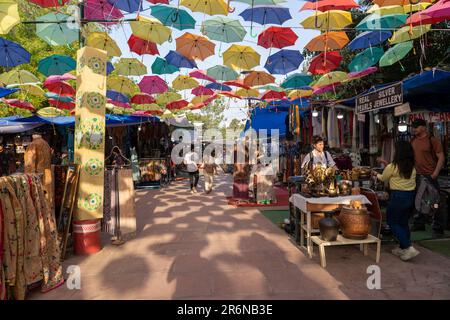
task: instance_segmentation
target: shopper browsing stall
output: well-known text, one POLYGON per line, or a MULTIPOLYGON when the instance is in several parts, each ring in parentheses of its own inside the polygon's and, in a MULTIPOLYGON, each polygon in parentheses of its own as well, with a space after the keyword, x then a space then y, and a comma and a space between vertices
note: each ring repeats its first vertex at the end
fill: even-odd
POLYGON ((313 150, 308 154, 305 157, 302 164, 302 168, 306 168, 304 167, 307 166, 311 169, 318 165, 320 165, 325 168, 329 168, 330 167, 337 171, 337 167, 332 157, 328 151, 324 151, 324 141, 322 137, 318 136, 313 136, 312 142, 313 150))

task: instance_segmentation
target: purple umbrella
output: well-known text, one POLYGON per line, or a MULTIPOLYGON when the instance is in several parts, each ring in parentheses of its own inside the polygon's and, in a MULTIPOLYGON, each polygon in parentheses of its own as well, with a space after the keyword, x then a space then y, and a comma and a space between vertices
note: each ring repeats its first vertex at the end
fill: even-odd
POLYGON ((365 31, 367 32, 363 32, 354 38, 347 46, 348 48, 352 50, 363 49, 370 47, 375 46, 387 40, 393 34, 389 31, 365 31))
POLYGON ((232 91, 232 88, 226 85, 220 83, 214 82, 205 86, 206 88, 214 90, 227 91, 232 91))
POLYGON ((240 15, 245 21, 249 21, 258 23, 262 25, 268 24, 272 24, 281 25, 286 21, 292 19, 291 15, 288 8, 283 7, 275 5, 269 6, 260 5, 258 6, 254 6, 243 11, 240 15))
MULTIPOLYGON (((86 20, 117 20, 123 18, 123 14, 118 8, 114 7, 106 0, 87 0, 84 4, 84 16, 86 20)), ((113 22, 99 22, 105 25, 109 25, 116 24, 117 21, 113 22)))
POLYGON ((161 78, 158 76, 144 76, 143 78, 138 85, 142 92, 150 94, 163 93, 168 91, 168 86, 166 82, 161 78))
POLYGON ((192 69, 194 68, 198 68, 196 62, 193 60, 189 59, 178 53, 172 50, 165 56, 165 60, 170 64, 179 68, 188 68, 192 69))
POLYGON ((298 69, 304 58, 299 51, 295 50, 281 50, 276 53, 268 57, 265 67, 271 74, 279 74, 284 75, 290 72, 298 69))
POLYGON ((107 90, 106 94, 107 98, 111 99, 112 100, 124 103, 129 103, 129 98, 125 95, 117 91, 113 90, 107 90))

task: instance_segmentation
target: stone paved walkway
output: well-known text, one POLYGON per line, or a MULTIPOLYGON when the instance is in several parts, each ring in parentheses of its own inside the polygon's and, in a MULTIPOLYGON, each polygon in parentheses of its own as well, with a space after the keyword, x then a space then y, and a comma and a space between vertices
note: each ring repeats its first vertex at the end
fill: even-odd
POLYGON ((187 181, 174 182, 171 186, 161 190, 137 191, 136 205, 138 222, 137 237, 118 248, 107 244, 100 253, 87 257, 72 256, 65 263, 65 267, 76 264, 80 266, 82 275, 81 290, 69 290, 65 285, 46 294, 37 292, 30 294, 30 299, 403 299, 450 299, 450 260, 419 246, 421 253, 413 262, 403 262, 389 253, 393 246, 383 246, 380 265, 381 271, 381 290, 369 290, 366 285, 367 277, 366 268, 374 263, 374 247, 367 258, 355 247, 335 247, 327 249, 327 269, 320 267, 317 247, 312 260, 292 244, 286 234, 262 215, 259 210, 252 208, 235 208, 228 206, 225 197, 231 193, 231 176, 220 175, 214 193, 204 195, 202 186, 198 195, 190 195, 187 181))

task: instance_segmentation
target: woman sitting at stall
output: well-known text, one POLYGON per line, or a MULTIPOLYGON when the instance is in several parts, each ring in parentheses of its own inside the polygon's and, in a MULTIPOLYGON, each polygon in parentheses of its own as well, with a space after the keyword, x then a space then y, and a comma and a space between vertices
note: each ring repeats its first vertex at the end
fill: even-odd
POLYGON ((394 159, 392 163, 387 165, 382 174, 374 173, 380 181, 389 182, 390 192, 390 200, 387 209, 387 222, 393 233, 399 242, 400 246, 391 251, 393 254, 400 257, 404 261, 410 260, 420 253, 411 244, 410 231, 408 223, 413 211, 415 194, 416 180, 416 172, 414 166, 414 153, 410 143, 405 141, 398 141, 395 145, 394 159))
POLYGON ((318 165, 320 165, 325 168, 329 168, 330 167, 337 171, 337 167, 332 157, 328 151, 324 151, 324 141, 322 137, 318 136, 313 136, 312 143, 313 149, 310 153, 306 155, 302 163, 302 168, 306 168, 304 167, 307 166, 311 169, 318 165))

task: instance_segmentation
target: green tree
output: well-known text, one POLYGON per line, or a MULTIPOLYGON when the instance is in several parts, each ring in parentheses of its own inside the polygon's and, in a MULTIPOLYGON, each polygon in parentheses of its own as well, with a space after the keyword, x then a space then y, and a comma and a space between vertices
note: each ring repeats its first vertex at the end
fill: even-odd
POLYGON ((199 122, 203 124, 203 130, 212 129, 219 129, 223 124, 225 118, 223 113, 224 109, 224 103, 222 99, 217 99, 217 100, 197 111, 191 111, 186 113, 187 119, 192 122, 199 122))

